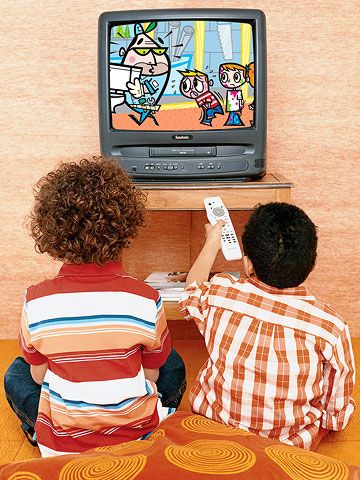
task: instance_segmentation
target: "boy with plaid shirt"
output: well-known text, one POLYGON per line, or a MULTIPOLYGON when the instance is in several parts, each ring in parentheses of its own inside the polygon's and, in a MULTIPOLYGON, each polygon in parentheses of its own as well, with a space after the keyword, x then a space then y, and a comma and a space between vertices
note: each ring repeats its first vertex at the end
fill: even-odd
POLYGON ((204 247, 189 272, 179 309, 187 319, 193 318, 204 338, 209 357, 199 373, 190 394, 190 400, 193 411, 216 421, 289 444, 313 450, 328 431, 345 429, 356 407, 351 396, 355 378, 353 354, 348 326, 329 306, 317 300, 302 284, 315 265, 317 242, 316 227, 306 214, 294 205, 274 202, 257 207, 249 219, 242 236, 244 255, 244 268, 247 278, 239 280, 229 274, 217 274, 207 283, 208 276, 221 244, 222 220, 213 227, 206 225, 206 239, 204 247))

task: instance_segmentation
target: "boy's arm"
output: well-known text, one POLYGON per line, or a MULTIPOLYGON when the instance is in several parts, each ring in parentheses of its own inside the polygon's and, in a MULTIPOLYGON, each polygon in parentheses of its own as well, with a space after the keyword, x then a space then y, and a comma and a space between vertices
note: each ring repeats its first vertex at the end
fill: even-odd
POLYGON ((48 368, 48 364, 46 361, 46 363, 39 365, 30 365, 30 369, 31 375, 33 379, 37 384, 42 385, 46 372, 48 368))
POLYGON ((221 246, 221 230, 225 222, 220 221, 213 227, 209 224, 205 224, 206 234, 206 241, 199 255, 188 273, 185 285, 185 290, 181 295, 181 299, 178 305, 179 310, 186 320, 194 320, 201 333, 203 333, 205 319, 207 318, 209 306, 208 301, 209 286, 208 279, 211 269, 217 254, 221 246))
POLYGON ((187 276, 185 287, 186 287, 195 281, 199 284, 207 281, 213 264, 217 254, 221 247, 221 236, 222 228, 225 224, 225 222, 221 220, 213 227, 209 224, 205 224, 206 234, 206 241, 199 255, 192 266, 187 276))
POLYGON ((151 381, 155 382, 158 380, 159 374, 159 369, 157 368, 154 369, 144 368, 145 378, 151 381))
POLYGON ((324 377, 323 382, 325 407, 322 419, 322 427, 325 429, 338 431, 344 429, 348 423, 355 409, 355 404, 351 396, 354 387, 355 377, 354 359, 348 326, 346 325, 334 347, 333 347, 331 356, 328 361, 324 366, 324 377))
MULTIPOLYGON (((160 367, 166 362, 171 350, 171 342, 170 335, 167 324, 162 300, 159 294, 156 304, 156 316, 154 328, 154 334, 144 343, 144 347, 142 351, 142 364, 145 371, 157 370, 160 367)), ((150 375, 154 375, 154 373, 150 373, 150 375)))
MULTIPOLYGON (((21 353, 24 358, 26 362, 33 366, 40 366, 47 365, 47 358, 39 352, 37 350, 32 343, 32 339, 29 327, 29 323, 27 315, 27 305, 25 300, 22 311, 21 322, 19 332, 19 342, 21 353)), ((34 381, 38 382, 34 378, 34 381)))

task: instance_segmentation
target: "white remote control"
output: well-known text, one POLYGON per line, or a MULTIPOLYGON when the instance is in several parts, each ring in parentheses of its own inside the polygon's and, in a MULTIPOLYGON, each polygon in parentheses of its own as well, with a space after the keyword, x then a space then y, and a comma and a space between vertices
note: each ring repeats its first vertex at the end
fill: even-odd
POLYGON ((242 258, 242 254, 238 240, 230 217, 229 213, 222 200, 218 195, 217 197, 208 197, 204 199, 204 203, 208 219, 211 225, 215 225, 220 220, 224 220, 226 223, 222 229, 221 244, 224 257, 227 261, 237 260, 242 258))

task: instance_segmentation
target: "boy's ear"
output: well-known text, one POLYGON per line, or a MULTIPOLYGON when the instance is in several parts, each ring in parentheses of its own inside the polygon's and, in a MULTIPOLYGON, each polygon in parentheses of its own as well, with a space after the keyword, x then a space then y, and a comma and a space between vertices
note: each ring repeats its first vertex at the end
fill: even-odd
POLYGON ((254 270, 253 265, 251 261, 248 256, 243 256, 243 260, 244 270, 246 277, 249 277, 254 274, 254 270))

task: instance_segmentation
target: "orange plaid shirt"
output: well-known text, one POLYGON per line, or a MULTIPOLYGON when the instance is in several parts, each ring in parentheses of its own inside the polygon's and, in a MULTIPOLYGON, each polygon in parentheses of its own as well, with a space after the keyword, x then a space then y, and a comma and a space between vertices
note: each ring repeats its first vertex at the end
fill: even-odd
POLYGON ((334 312, 331 308, 315 299, 304 286, 286 289, 278 289, 269 286, 254 278, 239 280, 228 274, 217 274, 208 282, 198 285, 194 282, 184 292, 178 308, 187 320, 194 319, 205 341, 209 357, 199 372, 195 384, 190 391, 190 400, 193 411, 216 421, 244 429, 257 434, 308 449, 316 439, 320 427, 331 430, 343 430, 354 412, 355 405, 351 395, 355 379, 353 353, 348 326, 334 312))

